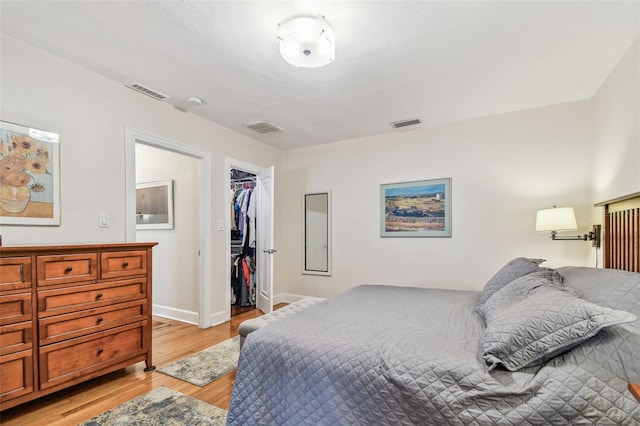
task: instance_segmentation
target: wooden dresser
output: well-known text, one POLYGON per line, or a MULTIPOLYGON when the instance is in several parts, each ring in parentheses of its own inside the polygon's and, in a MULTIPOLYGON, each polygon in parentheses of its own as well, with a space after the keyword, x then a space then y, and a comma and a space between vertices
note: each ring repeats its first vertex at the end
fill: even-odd
POLYGON ((14 247, 0 247, 0 411, 143 360, 146 364, 145 371, 153 370, 151 335, 152 271, 152 247, 158 243, 124 243, 114 244, 14 247))

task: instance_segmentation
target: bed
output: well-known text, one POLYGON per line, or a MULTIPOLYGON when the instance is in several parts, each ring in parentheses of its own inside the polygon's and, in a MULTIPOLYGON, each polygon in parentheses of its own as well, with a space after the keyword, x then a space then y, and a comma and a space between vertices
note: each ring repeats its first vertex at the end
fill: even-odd
POLYGON ((228 425, 436 425, 603 424, 640 425, 640 405, 626 386, 640 381, 640 274, 616 270, 575 267, 552 269, 541 267, 539 259, 515 258, 507 264, 478 292, 375 285, 359 286, 266 326, 248 335, 241 353, 227 421, 228 425))

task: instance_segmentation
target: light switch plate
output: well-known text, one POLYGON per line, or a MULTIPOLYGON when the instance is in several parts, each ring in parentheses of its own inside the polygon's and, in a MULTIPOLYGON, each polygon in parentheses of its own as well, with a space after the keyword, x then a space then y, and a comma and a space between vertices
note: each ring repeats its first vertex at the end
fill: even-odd
POLYGON ((224 220, 220 219, 218 221, 218 231, 224 231, 225 229, 225 224, 224 220))
POLYGON ((109 226, 109 217, 108 213, 99 213, 99 227, 104 228, 108 228, 109 226))

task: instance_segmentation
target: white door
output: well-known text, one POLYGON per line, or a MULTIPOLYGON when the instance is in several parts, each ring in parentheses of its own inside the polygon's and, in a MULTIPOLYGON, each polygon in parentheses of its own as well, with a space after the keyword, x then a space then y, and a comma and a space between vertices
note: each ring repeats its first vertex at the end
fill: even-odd
POLYGON ((274 208, 273 197, 274 189, 274 167, 272 166, 259 172, 257 176, 257 215, 256 266, 258 271, 257 282, 257 299, 256 304, 258 308, 265 313, 271 313, 273 306, 273 256, 276 251, 273 246, 274 238, 274 208))

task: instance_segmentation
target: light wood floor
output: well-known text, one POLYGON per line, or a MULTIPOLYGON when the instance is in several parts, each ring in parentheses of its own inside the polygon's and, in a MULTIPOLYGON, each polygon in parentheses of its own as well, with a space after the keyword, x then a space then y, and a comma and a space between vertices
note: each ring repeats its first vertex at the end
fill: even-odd
MULTIPOLYGON (((154 372, 144 373, 144 361, 126 368, 7 410, 0 413, 0 422, 1 426, 24 425, 45 425, 49 426, 76 425, 160 386, 164 386, 227 410, 235 376, 235 370, 204 387, 199 387, 164 374, 154 372)), ((154 316, 153 339, 153 361, 157 368, 193 354, 237 335, 239 323, 259 316, 263 313, 255 309, 233 317, 231 321, 202 331, 196 326, 154 316)), ((276 310, 286 304, 275 305, 276 310)))

